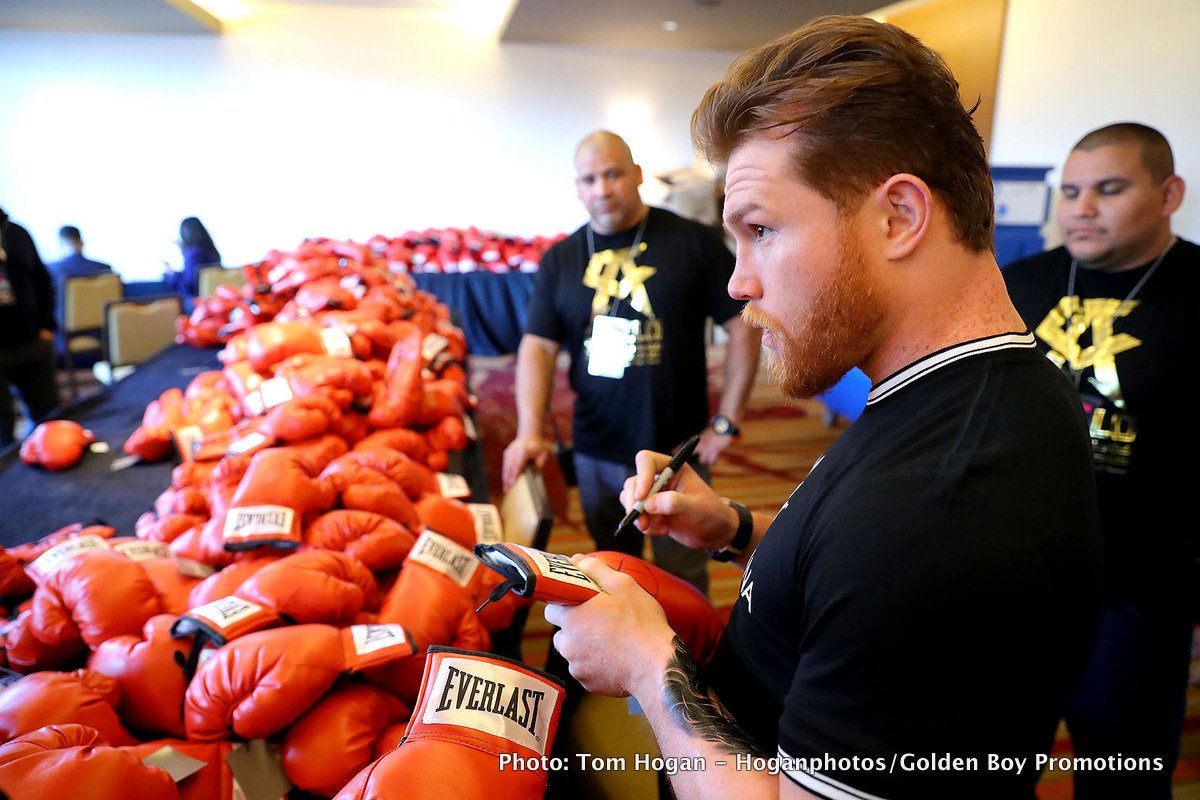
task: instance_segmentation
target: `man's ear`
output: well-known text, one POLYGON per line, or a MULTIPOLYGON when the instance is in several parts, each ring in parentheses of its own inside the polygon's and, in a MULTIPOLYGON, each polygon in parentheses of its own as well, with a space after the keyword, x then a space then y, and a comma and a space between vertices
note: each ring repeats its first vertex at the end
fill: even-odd
POLYGON ((893 176, 876 189, 873 198, 877 209, 880 213, 881 227, 885 237, 882 248, 883 255, 890 260, 901 259, 909 256, 926 235, 933 215, 933 195, 927 183, 912 174, 902 173, 893 176))
POLYGON ((1164 216, 1170 216, 1179 208, 1183 201, 1185 193, 1185 182, 1179 175, 1174 175, 1165 180, 1163 187, 1164 202, 1163 206, 1164 216))

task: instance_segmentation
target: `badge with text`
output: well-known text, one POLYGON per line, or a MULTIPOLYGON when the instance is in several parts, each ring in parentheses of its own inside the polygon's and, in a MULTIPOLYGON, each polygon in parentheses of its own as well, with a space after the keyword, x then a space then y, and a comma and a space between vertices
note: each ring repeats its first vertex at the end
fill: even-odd
POLYGON ((588 373, 593 376, 619 379, 623 377, 625 369, 632 361, 636 351, 637 321, 608 316, 596 316, 593 321, 591 338, 588 343, 588 373))

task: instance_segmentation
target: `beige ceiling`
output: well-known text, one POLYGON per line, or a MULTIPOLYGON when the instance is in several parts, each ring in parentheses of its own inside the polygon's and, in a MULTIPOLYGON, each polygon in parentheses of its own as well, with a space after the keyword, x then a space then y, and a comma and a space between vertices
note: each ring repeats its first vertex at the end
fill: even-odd
MULTIPOLYGON (((881 6, 880 0, 517 0, 501 35, 501 41, 653 48, 740 50, 761 43, 816 16, 833 13, 866 13, 881 6), (674 23, 674 32, 663 29, 667 22, 674 23)), ((66 31, 219 34, 221 23, 189 0, 0 0, 0 28, 66 31)), ((274 6, 299 5, 331 5, 400 8, 439 9, 453 8, 458 0, 254 0, 274 6)))
POLYGON ((617 46, 646 48, 742 50, 765 42, 817 16, 829 14, 864 14, 884 5, 878 0, 519 0, 501 37, 502 41, 617 46), (665 30, 664 23, 674 23, 674 31, 665 30))

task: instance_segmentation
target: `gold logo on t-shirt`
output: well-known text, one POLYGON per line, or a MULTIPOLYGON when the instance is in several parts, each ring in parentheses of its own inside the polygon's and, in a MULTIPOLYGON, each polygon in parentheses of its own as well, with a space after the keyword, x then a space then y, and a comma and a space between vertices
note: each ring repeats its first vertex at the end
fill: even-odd
POLYGON ((629 248, 605 250, 592 255, 584 274, 583 285, 595 289, 592 305, 593 314, 607 314, 614 299, 621 300, 628 299, 631 307, 643 315, 653 318, 654 314, 644 283, 657 272, 656 268, 637 265, 633 259, 646 250, 648 244, 640 243, 637 253, 631 254, 629 248))
POLYGON ((1139 301, 1123 301, 1112 298, 1091 298, 1063 297, 1036 328, 1036 335, 1050 347, 1047 356, 1060 367, 1065 367, 1077 375, 1089 367, 1093 369, 1092 386, 1119 408, 1124 405, 1115 359, 1118 354, 1140 346, 1143 341, 1129 334, 1113 332, 1113 322, 1119 316, 1126 316, 1139 305, 1139 301), (1090 330, 1092 343, 1086 347, 1080 346, 1080 337, 1090 330))

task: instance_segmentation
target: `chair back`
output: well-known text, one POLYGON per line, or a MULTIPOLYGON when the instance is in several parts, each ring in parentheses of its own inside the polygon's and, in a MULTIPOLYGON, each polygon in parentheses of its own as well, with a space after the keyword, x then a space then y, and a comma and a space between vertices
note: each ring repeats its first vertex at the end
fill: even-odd
POLYGON ((228 285, 239 288, 246 284, 246 277, 243 270, 239 268, 227 268, 218 264, 200 267, 198 274, 198 297, 210 297, 214 294, 217 287, 221 285, 228 285))
POLYGON ((163 295, 132 298, 108 304, 105 309, 105 342, 110 368, 139 364, 175 343, 176 320, 182 313, 182 298, 177 294, 163 295))
POLYGON ((63 285, 63 318, 62 323, 63 333, 68 339, 72 334, 89 331, 100 332, 104 323, 104 310, 106 303, 121 300, 123 296, 123 286, 120 276, 115 273, 103 273, 98 275, 69 277, 63 285))
POLYGON ((553 523, 553 514, 542 473, 531 464, 526 466, 521 475, 503 497, 499 509, 504 531, 504 540, 540 549, 546 548, 553 523))

